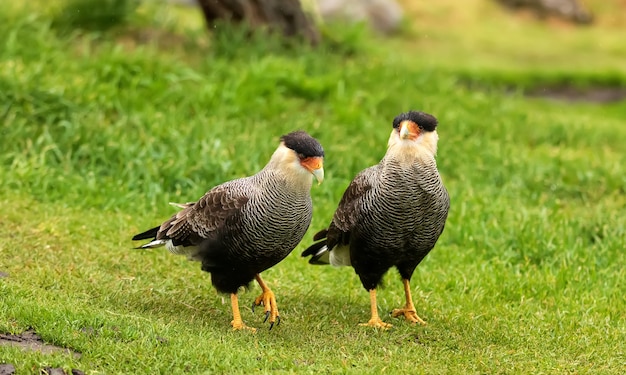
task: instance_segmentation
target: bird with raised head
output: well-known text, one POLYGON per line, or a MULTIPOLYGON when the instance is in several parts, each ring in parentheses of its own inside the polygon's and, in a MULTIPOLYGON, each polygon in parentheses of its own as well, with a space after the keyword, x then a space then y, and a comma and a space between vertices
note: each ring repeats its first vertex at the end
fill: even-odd
POLYGON ((310 194, 313 177, 321 184, 324 177, 323 161, 324 153, 321 143, 303 131, 295 131, 281 137, 281 142, 264 168, 254 175, 226 182, 211 189, 196 202, 176 205, 183 209, 160 225, 134 236, 132 240, 151 240, 137 249, 154 248, 164 246, 171 252, 201 262, 201 269, 211 274, 211 283, 218 292, 230 294, 233 318, 231 324, 234 330, 246 329, 255 330, 243 324, 238 302, 238 290, 256 279, 263 293, 254 300, 253 307, 263 305, 265 310, 265 322, 269 319, 270 329, 281 322, 275 296, 259 274, 283 260, 299 243, 310 225, 312 214, 312 202, 310 194))
POLYGON ((392 311, 393 317, 404 316, 408 322, 426 324, 417 314, 411 295, 410 280, 416 267, 433 248, 444 228, 450 204, 449 195, 441 180, 435 160, 438 139, 436 118, 428 113, 411 111, 395 116, 386 154, 379 163, 360 172, 347 187, 329 226, 314 236, 315 243, 302 252, 302 256, 311 256, 309 263, 353 267, 363 286, 370 294, 371 319, 363 325, 386 328, 392 325, 382 321, 378 313, 376 299, 376 289, 380 284, 385 273, 394 266, 398 269, 403 283, 406 301, 403 307, 392 311))

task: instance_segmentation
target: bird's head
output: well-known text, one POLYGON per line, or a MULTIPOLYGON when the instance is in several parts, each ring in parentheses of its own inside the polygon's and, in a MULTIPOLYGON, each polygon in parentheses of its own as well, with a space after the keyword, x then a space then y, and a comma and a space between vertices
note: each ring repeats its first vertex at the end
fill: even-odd
POLYGON ((438 121, 434 116, 420 111, 409 111, 396 116, 393 121, 393 129, 388 144, 389 148, 397 146, 408 146, 413 149, 417 149, 428 152, 434 156, 436 154, 438 137, 436 130, 438 121))
POLYGON ((323 161, 324 157, 324 152, 323 148, 319 142, 304 131, 294 131, 281 137, 281 143, 273 158, 277 158, 280 167, 286 169, 288 175, 295 177, 310 173, 315 177, 319 184, 323 181, 324 177, 323 161))

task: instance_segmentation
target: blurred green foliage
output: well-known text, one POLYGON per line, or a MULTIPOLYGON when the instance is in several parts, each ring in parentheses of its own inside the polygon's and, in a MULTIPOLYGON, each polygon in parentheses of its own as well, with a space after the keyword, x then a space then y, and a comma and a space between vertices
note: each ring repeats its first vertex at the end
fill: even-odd
MULTIPOLYGON (((81 27, 89 17, 63 24, 54 16, 69 3, 57 2, 35 11, 17 3, 0 7, 0 201, 4 209, 0 221, 0 269, 11 276, 0 279, 0 332, 35 328, 46 341, 82 352, 80 360, 61 354, 46 355, 0 346, 0 360, 14 363, 25 374, 45 365, 78 368, 95 373, 345 372, 490 373, 620 373, 624 360, 623 342, 625 337, 623 288, 626 239, 625 107, 622 102, 604 104, 559 102, 523 97, 523 91, 538 85, 624 86, 626 71, 618 64, 623 48, 613 30, 584 29, 549 34, 543 25, 531 24, 518 33, 494 33, 492 29, 512 27, 504 20, 468 25, 461 35, 444 28, 412 29, 392 40, 374 37, 358 26, 354 29, 328 25, 334 38, 318 48, 234 29, 214 35, 206 32, 197 12, 157 4, 107 3, 114 15, 81 27), (271 332, 262 330, 255 336, 229 332, 230 308, 209 286, 209 278, 194 264, 163 251, 132 252, 129 236, 173 214, 168 202, 193 201, 217 183, 257 172, 269 158, 282 134, 295 129, 306 129, 326 147, 326 181, 312 190, 315 210, 311 231, 290 257, 267 273, 267 280, 278 295, 283 323, 271 332), (396 320, 391 332, 375 332, 356 326, 367 318, 368 298, 351 270, 308 266, 297 254, 311 239, 313 232, 327 224, 346 186, 357 172, 381 160, 394 115, 412 108, 434 113, 440 120, 438 166, 453 200, 449 220, 440 242, 412 279, 418 311, 431 325, 417 328, 396 320), (55 33, 60 24, 78 26, 79 32, 55 33), (471 44, 473 35, 489 44, 471 44)), ((382 313, 398 306, 404 295, 395 275, 391 274, 378 298, 382 313)), ((258 327, 262 318, 244 309, 244 321, 258 327)), ((241 295, 251 303, 254 292, 241 295)))
POLYGON ((53 27, 62 31, 68 31, 76 29, 81 29, 87 31, 105 31, 114 27, 126 24, 134 11, 141 2, 138 0, 66 0, 63 5, 54 18, 52 24, 53 27))

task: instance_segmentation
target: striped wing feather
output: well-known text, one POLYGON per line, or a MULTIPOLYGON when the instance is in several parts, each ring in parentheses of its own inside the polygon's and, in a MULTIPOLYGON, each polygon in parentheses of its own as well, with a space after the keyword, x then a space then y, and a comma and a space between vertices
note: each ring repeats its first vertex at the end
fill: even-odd
POLYGON ((208 192, 194 204, 186 204, 186 207, 167 221, 163 223, 159 229, 156 239, 171 239, 174 246, 192 246, 196 245, 203 239, 211 237, 213 233, 218 233, 226 224, 235 220, 243 207, 248 201, 248 197, 240 193, 238 189, 232 189, 232 184, 227 183, 216 187, 208 192))
POLYGON ((372 179, 376 173, 377 165, 366 169, 359 173, 352 181, 344 193, 329 227, 326 231, 326 235, 328 249, 332 249, 337 245, 345 246, 349 244, 350 232, 355 225, 360 215, 362 208, 362 198, 372 187, 372 179))

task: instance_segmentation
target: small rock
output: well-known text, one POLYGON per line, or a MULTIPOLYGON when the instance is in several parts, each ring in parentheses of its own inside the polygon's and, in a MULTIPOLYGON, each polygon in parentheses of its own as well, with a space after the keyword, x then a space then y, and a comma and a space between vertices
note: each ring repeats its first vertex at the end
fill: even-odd
POLYGON ((9 277, 9 274, 5 272, 1 271, 0 272, 0 278, 4 278, 9 277))
POLYGON ((82 371, 77 369, 72 369, 71 372, 72 375, 84 375, 86 374, 82 371))
POLYGON ((56 368, 46 367, 41 370, 41 374, 44 375, 66 375, 65 371, 61 368, 56 368))
POLYGON ((15 370, 16 372, 14 365, 10 364, 0 364, 0 375, 11 375, 15 374, 15 370))
POLYGON ((162 344, 166 344, 170 341, 168 339, 160 336, 157 336, 156 339, 158 343, 162 344))

